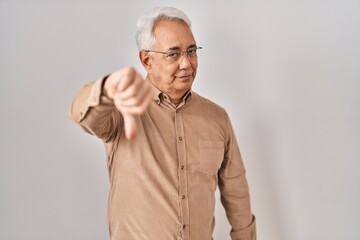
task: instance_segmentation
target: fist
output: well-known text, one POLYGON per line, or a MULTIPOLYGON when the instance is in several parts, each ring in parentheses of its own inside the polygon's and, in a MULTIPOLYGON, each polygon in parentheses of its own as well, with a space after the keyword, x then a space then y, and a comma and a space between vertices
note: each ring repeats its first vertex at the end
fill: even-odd
POLYGON ((116 107, 122 114, 124 119, 124 127, 127 140, 128 139, 132 139, 136 137, 137 131, 136 121, 135 117, 140 115, 144 113, 147 109, 151 101, 152 97, 151 90, 151 86, 149 82, 144 80, 142 76, 132 67, 128 67, 116 71, 109 76, 106 81, 104 85, 104 95, 108 97, 113 100, 116 107))

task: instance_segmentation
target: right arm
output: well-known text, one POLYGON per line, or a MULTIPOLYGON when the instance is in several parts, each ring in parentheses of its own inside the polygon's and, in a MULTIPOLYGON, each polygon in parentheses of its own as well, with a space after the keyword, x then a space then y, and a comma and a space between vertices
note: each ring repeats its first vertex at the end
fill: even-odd
POLYGON ((145 112, 151 100, 150 82, 144 81, 140 74, 133 68, 123 68, 100 80, 87 84, 80 89, 73 102, 70 109, 70 116, 73 121, 81 126, 85 131, 98 137, 106 142, 110 141, 114 138, 121 128, 125 128, 126 138, 131 139, 136 136, 136 129, 135 116, 140 115, 145 112))

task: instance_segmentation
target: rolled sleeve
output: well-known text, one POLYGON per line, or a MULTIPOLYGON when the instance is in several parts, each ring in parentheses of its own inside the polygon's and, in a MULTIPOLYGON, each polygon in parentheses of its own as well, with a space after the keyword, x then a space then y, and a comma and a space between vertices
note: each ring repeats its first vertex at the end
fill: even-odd
POLYGON ((104 141, 107 142, 114 138, 114 136, 117 132, 120 125, 121 127, 122 119, 121 114, 116 109, 112 100, 102 94, 103 86, 108 76, 106 76, 98 80, 84 85, 79 91, 75 97, 72 103, 69 111, 69 115, 72 120, 83 128, 87 132, 100 138, 104 141))
POLYGON ((100 103, 102 98, 109 104, 110 104, 111 100, 110 99, 106 100, 105 97, 102 97, 102 87, 105 80, 106 80, 107 76, 105 77, 100 79, 96 81, 85 84, 79 91, 76 96, 69 110, 69 115, 72 120, 77 123, 80 123, 82 120, 87 114, 90 108, 98 106, 100 103))
POLYGON ((232 240, 256 240, 256 222, 254 214, 253 217, 251 224, 247 227, 241 230, 237 231, 231 231, 230 234, 232 240))

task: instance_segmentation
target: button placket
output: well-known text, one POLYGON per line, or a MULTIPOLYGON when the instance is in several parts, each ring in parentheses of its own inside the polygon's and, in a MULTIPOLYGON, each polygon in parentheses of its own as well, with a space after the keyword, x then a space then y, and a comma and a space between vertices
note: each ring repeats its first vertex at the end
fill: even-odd
MULTIPOLYGON (((183 224, 183 231, 189 222, 189 210, 188 201, 186 196, 188 195, 187 190, 187 171, 185 171, 186 163, 186 151, 185 140, 184 129, 183 125, 182 112, 178 110, 174 110, 175 119, 176 139, 177 139, 176 143, 178 159, 178 163, 179 185, 179 199, 181 207, 181 221, 183 224)), ((184 239, 188 239, 188 231, 184 231, 184 239)))

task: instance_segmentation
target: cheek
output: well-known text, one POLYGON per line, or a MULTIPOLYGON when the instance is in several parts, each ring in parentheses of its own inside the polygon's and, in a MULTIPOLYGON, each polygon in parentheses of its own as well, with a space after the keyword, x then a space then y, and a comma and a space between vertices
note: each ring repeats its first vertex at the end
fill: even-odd
POLYGON ((191 67, 194 69, 196 69, 198 65, 198 60, 196 59, 192 59, 192 61, 190 61, 191 67))
POLYGON ((153 75, 158 83, 164 85, 170 84, 173 80, 173 78, 177 71, 177 69, 172 66, 164 65, 160 66, 157 66, 156 71, 154 68, 153 75))
POLYGON ((176 65, 167 65, 169 66, 164 66, 163 71, 164 75, 163 73, 164 77, 172 77, 177 73, 178 69, 176 65))
POLYGON ((195 74, 198 66, 198 63, 196 62, 195 62, 191 65, 194 72, 195 74))
POLYGON ((153 75, 157 77, 158 78, 163 78, 167 71, 165 66, 164 66, 160 64, 155 64, 157 65, 154 65, 153 71, 153 75))

